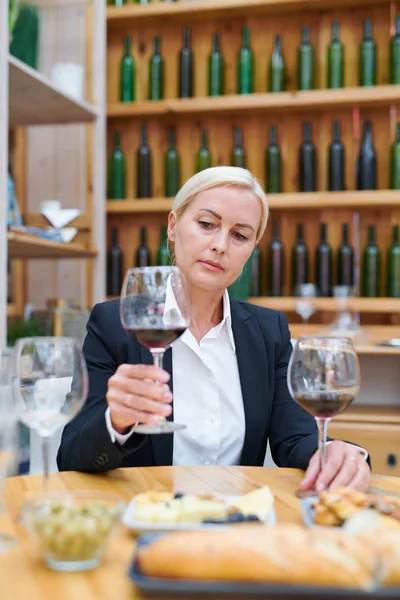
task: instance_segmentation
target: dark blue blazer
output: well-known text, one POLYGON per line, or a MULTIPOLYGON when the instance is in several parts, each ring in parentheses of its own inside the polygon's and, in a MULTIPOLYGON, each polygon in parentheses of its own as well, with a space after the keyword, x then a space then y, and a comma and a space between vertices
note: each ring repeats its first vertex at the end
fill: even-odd
MULTIPOLYGON (((268 440, 274 462, 281 467, 306 468, 311 457, 317 448, 317 431, 314 419, 299 407, 290 396, 287 385, 287 369, 292 347, 286 317, 280 312, 259 307, 231 299, 232 328, 235 341, 245 414, 245 438, 240 461, 241 465, 263 466, 268 440)), ((65 427, 57 458, 59 470, 74 470, 90 472, 101 472, 118 467, 151 466, 172 465, 173 434, 147 435, 133 434, 125 445, 113 444, 107 430, 105 421, 107 381, 122 363, 139 363, 152 364, 151 354, 123 330, 119 316, 119 301, 115 300, 97 305, 93 308, 87 327, 87 334, 83 348, 89 375, 89 394, 86 402, 79 414, 65 427)), ((165 354, 164 366, 171 376, 170 384, 172 390, 172 352, 170 348, 165 354)))

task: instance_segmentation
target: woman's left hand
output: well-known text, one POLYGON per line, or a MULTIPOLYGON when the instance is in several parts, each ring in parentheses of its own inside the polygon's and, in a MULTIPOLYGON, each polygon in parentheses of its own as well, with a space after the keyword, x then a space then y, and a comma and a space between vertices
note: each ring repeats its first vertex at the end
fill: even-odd
POLYGON ((369 487, 370 481, 370 467, 357 446, 341 441, 336 440, 329 444, 326 449, 327 456, 325 468, 320 471, 320 449, 313 455, 310 461, 303 480, 300 485, 302 490, 314 489, 319 492, 327 489, 331 491, 339 487, 345 486, 363 492, 369 487))

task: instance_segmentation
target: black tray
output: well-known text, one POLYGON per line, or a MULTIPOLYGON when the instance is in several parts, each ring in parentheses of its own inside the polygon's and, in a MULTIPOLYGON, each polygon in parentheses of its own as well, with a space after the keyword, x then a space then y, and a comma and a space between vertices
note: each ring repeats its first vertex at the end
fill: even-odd
MULTIPOLYGON (((309 586, 281 585, 263 583, 227 581, 206 581, 147 577, 140 572, 135 555, 128 569, 128 577, 140 591, 147 595, 178 596, 200 596, 204 595, 222 597, 234 596, 266 598, 270 600, 305 600, 309 598, 321 600, 327 599, 332 600, 348 598, 376 600, 385 599, 400 600, 400 588, 389 587, 370 592, 350 589, 309 586)), ((166 534, 151 533, 141 535, 137 541, 136 550, 148 545, 158 538, 166 534)))

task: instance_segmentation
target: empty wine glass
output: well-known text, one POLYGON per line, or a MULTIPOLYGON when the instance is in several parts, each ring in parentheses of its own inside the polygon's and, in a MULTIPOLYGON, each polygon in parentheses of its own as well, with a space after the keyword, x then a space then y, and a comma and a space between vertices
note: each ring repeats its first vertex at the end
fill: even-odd
POLYGON ((299 298, 295 304, 295 310, 298 315, 302 318, 303 324, 306 328, 309 318, 316 312, 316 307, 314 301, 318 294, 318 290, 317 286, 311 283, 305 283, 296 285, 294 291, 294 295, 299 298))
POLYGON ((43 467, 44 474, 43 487, 46 492, 49 472, 49 449, 51 436, 60 428, 66 425, 80 410, 86 398, 88 389, 88 379, 86 366, 81 347, 75 339, 63 337, 35 337, 18 339, 15 349, 15 368, 16 380, 14 386, 18 416, 19 420, 38 433, 42 441, 43 467))
MULTIPOLYGON (((123 327, 151 352, 155 366, 162 368, 165 350, 184 333, 190 322, 190 300, 179 270, 176 266, 164 266, 162 267, 149 267, 135 268, 128 270, 125 276, 120 299, 120 316, 123 327)), ((186 425, 179 424, 160 417, 157 424, 138 424, 135 430, 141 433, 148 433, 152 434, 169 433, 186 427, 186 425)))

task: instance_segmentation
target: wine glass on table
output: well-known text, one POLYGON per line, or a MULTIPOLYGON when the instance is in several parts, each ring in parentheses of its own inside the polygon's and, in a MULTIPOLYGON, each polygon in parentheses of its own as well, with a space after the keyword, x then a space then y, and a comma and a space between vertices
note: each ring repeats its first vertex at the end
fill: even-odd
POLYGON ((49 472, 49 453, 51 436, 60 428, 65 426, 78 413, 86 399, 88 388, 88 379, 86 365, 81 347, 75 339, 64 337, 35 337, 18 339, 15 348, 15 372, 16 378, 14 384, 17 411, 19 420, 30 428, 36 431, 41 439, 42 446, 44 481, 42 489, 46 492, 49 472))
POLYGON ((326 461, 327 428, 331 419, 343 412, 349 407, 360 388, 360 370, 358 358, 354 347, 350 339, 329 337, 303 337, 298 339, 295 345, 289 362, 287 379, 289 391, 297 403, 315 418, 318 426, 321 470, 325 467, 326 461))
MULTIPOLYGON (((125 276, 120 299, 120 317, 124 329, 135 337, 137 341, 151 352, 155 366, 162 368, 165 350, 184 333, 190 322, 190 302, 189 295, 179 270, 176 266, 164 266, 162 267, 145 267, 129 269, 125 276)), ((134 430, 140 433, 153 434, 169 433, 185 428, 186 425, 179 424, 160 417, 157 424, 137 424, 134 430)))

